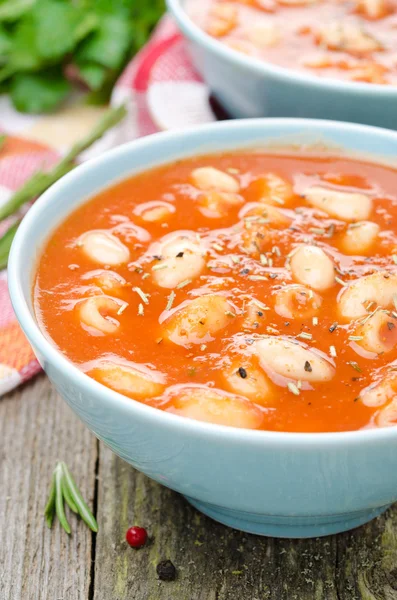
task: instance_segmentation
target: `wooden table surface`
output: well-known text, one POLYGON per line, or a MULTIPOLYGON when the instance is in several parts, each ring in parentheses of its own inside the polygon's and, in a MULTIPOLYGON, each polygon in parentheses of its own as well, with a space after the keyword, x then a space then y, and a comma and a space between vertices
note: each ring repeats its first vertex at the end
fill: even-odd
POLYGON ((153 482, 119 459, 93 437, 54 391, 46 377, 42 375, 0 401, 0 600, 344 600, 397 600, 397 507, 368 525, 346 534, 313 540, 279 540, 254 536, 231 530, 202 516, 177 494, 153 482), (57 459, 67 461, 81 489, 97 516, 100 531, 95 535, 72 515, 70 519, 72 534, 69 538, 56 522, 51 531, 47 529, 42 515, 52 471, 57 459), (125 530, 134 524, 146 527, 152 539, 147 546, 137 551, 128 547, 124 540, 125 530), (156 575, 156 564, 163 559, 171 559, 179 571, 176 582, 160 582, 156 575))

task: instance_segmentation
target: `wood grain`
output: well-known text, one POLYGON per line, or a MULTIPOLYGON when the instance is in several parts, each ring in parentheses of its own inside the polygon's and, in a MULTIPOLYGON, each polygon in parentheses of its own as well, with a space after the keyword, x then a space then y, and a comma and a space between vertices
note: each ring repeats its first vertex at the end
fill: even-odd
POLYGON ((52 471, 58 459, 66 459, 86 499, 92 504, 95 486, 95 466, 97 455, 97 442, 54 391, 48 380, 40 375, 34 382, 0 400, 0 600, 88 600, 90 584, 92 535, 90 531, 72 515, 69 520, 73 535, 68 537, 56 521, 51 531, 44 526, 43 513, 52 471))
POLYGON ((43 376, 0 401, 0 600, 397 600, 397 507, 366 526, 346 534, 313 540, 278 540, 254 536, 231 530, 201 515, 182 498, 138 473, 103 446, 99 445, 52 389, 47 379, 43 376), (86 498, 98 504, 99 533, 96 537, 72 515, 70 519, 73 535, 69 538, 55 523, 52 532, 45 528, 42 515, 49 481, 56 460, 66 458, 86 498), (125 531, 134 523, 147 528, 151 538, 146 547, 135 551, 124 542, 125 531), (179 571, 176 582, 159 582, 155 567, 161 559, 171 559, 179 571))
POLYGON ((134 470, 101 445, 100 452, 98 515, 100 529, 97 537, 95 577, 95 600, 371 600, 397 600, 397 508, 368 525, 346 534, 313 540, 279 540, 264 538, 233 531, 201 515, 178 495, 160 486, 134 470), (130 549, 124 541, 125 529, 134 524, 146 527, 151 537, 150 545, 138 550, 130 549), (179 571, 176 582, 159 582, 154 568, 161 559, 171 559, 179 571))

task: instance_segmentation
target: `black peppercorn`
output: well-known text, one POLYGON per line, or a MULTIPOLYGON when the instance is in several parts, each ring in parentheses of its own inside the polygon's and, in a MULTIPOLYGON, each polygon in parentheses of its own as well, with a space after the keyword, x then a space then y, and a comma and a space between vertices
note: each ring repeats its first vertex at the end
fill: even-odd
POLYGON ((241 378, 245 379, 247 377, 247 373, 245 369, 243 367, 239 367, 238 371, 238 375, 239 374, 241 378))
POLYGON ((172 581, 176 579, 177 572, 175 567, 173 563, 169 560, 164 560, 159 562, 156 568, 157 574, 160 580, 167 581, 172 581))

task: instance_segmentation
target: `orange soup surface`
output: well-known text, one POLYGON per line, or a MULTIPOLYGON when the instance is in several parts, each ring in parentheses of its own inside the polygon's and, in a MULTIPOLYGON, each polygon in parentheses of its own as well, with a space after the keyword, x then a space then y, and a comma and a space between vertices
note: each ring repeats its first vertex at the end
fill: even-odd
POLYGON ((187 4, 187 10, 192 19, 209 34, 234 50, 288 68, 303 70, 319 76, 379 84, 397 84, 397 0, 190 0, 187 4))
POLYGON ((42 330, 73 363, 99 382, 139 402, 190 418, 237 427, 292 432, 328 432, 397 425, 397 171, 392 168, 347 158, 291 150, 289 154, 252 150, 189 158, 136 175, 106 189, 76 210, 51 235, 40 259, 34 284, 35 311, 42 330))

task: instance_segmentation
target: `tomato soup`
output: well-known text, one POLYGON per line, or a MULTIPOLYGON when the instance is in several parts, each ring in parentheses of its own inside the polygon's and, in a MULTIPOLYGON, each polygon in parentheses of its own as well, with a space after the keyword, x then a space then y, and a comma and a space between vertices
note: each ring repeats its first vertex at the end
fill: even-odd
POLYGON ((209 34, 231 48, 251 56, 288 68, 303 70, 319 76, 336 78, 350 81, 397 85, 397 0, 191 0, 187 4, 187 10, 192 19, 209 34))
POLYGON ((237 427, 293 432, 328 432, 397 425, 397 172, 392 168, 346 158, 292 151, 289 155, 255 150, 189 158, 139 174, 106 189, 77 209, 51 234, 40 259, 34 284, 35 311, 40 325, 59 350, 89 376, 135 401, 190 418, 237 427))

